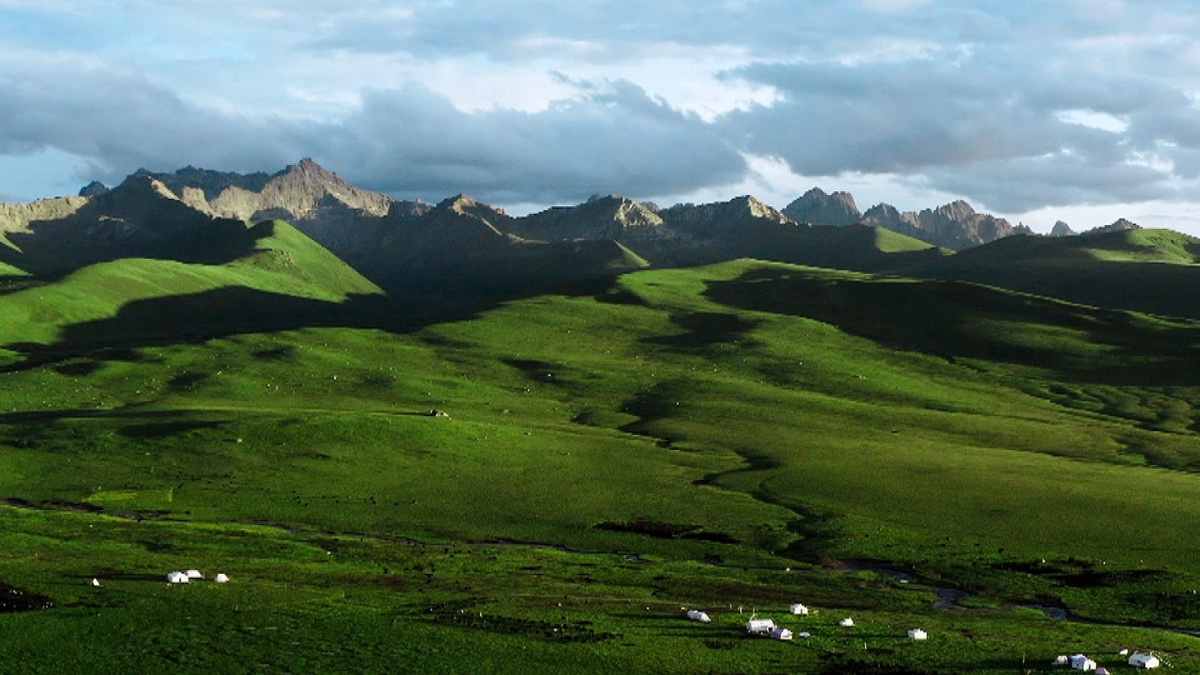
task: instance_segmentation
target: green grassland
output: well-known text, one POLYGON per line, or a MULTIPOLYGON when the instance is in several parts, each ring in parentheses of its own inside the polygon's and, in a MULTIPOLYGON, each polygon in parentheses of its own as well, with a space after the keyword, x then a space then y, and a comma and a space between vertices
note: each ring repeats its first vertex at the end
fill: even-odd
POLYGON ((87 267, 57 281, 1 295, 0 387, 0 583, 47 598, 52 608, 0 613, 0 658, 29 672, 283 670, 1011 673, 1048 672, 1054 655, 1084 650, 1111 668, 1122 646, 1157 650, 1179 670, 1200 669, 1200 546, 1193 535, 1200 512, 1196 324, 956 282, 911 280, 752 261, 626 274, 602 289, 516 299, 457 319, 396 324, 405 306, 359 303, 373 288, 326 259, 298 260, 305 239, 280 225, 255 256, 219 266, 125 260, 87 267), (181 305, 206 317, 207 333, 180 319, 185 341, 130 307, 181 305), (811 637, 787 643, 747 638, 741 626, 754 610, 811 637), (288 297, 303 299, 274 330, 239 330, 243 317, 288 297), (190 567, 230 573, 232 583, 168 587, 165 571, 190 567), (263 292, 262 302, 247 309, 212 291, 243 286, 263 292), (711 625, 682 620, 681 607, 705 609, 711 625), (919 624, 931 633, 927 643, 909 642, 904 631, 919 624), (791 601, 816 609, 808 618, 785 615, 791 601))
POLYGON ((977 282, 1098 306, 1200 319, 1200 307, 1194 299, 1200 286, 1200 266, 1196 262, 1200 239, 1162 228, 1095 233, 1059 238, 1035 237, 1009 237, 946 257, 929 261, 907 271, 916 275, 977 282))
MULTIPOLYGON (((101 322, 146 300, 174 299, 163 303, 178 311, 190 295, 216 299, 210 306, 184 305, 182 309, 225 317, 224 322, 253 316, 255 308, 219 301, 224 298, 242 300, 256 292, 276 296, 263 304, 273 304, 280 300, 298 299, 337 303, 352 295, 380 294, 377 287, 285 222, 275 221, 256 225, 256 247, 247 255, 223 264, 192 264, 162 259, 124 259, 91 265, 75 271, 55 283, 28 286, 3 296, 5 321, 0 326, 0 345, 28 342, 51 345, 67 330, 80 331, 101 322)), ((124 336, 98 329, 97 342, 106 343, 132 339, 130 331, 178 337, 184 334, 177 323, 148 316, 139 326, 124 325, 124 336)))

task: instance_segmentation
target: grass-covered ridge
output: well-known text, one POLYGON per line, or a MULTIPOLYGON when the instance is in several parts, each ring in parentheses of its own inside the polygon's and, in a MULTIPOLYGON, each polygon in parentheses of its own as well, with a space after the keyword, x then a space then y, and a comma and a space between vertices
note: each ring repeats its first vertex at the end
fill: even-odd
POLYGON ((1060 238, 1025 236, 1009 237, 925 264, 913 270, 916 275, 978 282, 1091 305, 1200 319, 1200 309, 1193 299, 1200 290, 1200 265, 1195 264, 1200 240, 1171 230, 1141 229, 1137 230, 1092 233, 1060 238))
MULTIPOLYGON (((251 292, 332 303, 340 302, 352 295, 378 294, 380 289, 284 221, 266 221, 251 228, 256 245, 246 255, 222 264, 204 264, 145 258, 128 258, 86 266, 52 283, 41 284, 0 296, 0 308, 7 320, 0 327, 0 346, 23 342, 50 344, 76 327, 111 318, 138 302, 154 302, 177 310, 180 304, 170 299, 200 296, 190 311, 203 311, 235 323, 243 313, 251 319, 256 308, 223 301, 227 297, 244 297, 251 292)), ((157 334, 170 334, 171 321, 148 316, 125 335, 107 335, 112 343, 135 337, 140 329, 157 334)))
MULTIPOLYGON (((69 338, 110 308, 129 316, 129 299, 154 300, 154 289, 120 292, 75 315, 99 265, 41 287, 51 305, 34 303, 31 289, 0 296, 0 309, 41 308, 0 342, 44 341, 57 349, 42 360, 12 359, 0 377, 0 495, 26 508, 0 508, 0 581, 56 600, 55 609, 0 616, 4 630, 21 635, 2 655, 29 658, 55 644, 68 663, 96 664, 85 645, 54 639, 88 626, 99 635, 165 630, 172 641, 138 641, 96 652, 110 663, 178 664, 215 670, 256 657, 275 667, 379 669, 403 659, 431 670, 495 669, 696 672, 1008 672, 1077 650, 1108 654, 1125 645, 1169 651, 1177 668, 1200 666, 1194 638, 1160 629, 1200 630, 1192 591, 1200 577, 1191 525, 1200 514, 1200 448, 1194 427, 1200 390, 1191 374, 1197 325, 961 283, 929 282, 738 260, 710 267, 628 273, 599 291, 518 299, 469 317, 397 330, 378 315, 272 332, 233 333, 110 348, 69 338), (815 636, 789 645, 742 638, 740 605, 815 636), (230 572, 236 584, 167 588, 155 575, 194 565, 230 572), (186 616, 229 637, 214 647, 190 641, 186 616), (684 605, 712 613, 712 625, 689 624, 677 616, 684 605), (782 610, 798 600, 820 610, 809 619, 787 619, 782 610), (903 631, 919 624, 931 631, 928 645, 907 642, 903 631), (861 629, 840 632, 835 619, 850 615, 861 629), (1045 612, 1062 610, 1079 621, 1053 621, 1045 612)), ((269 255, 208 269, 282 296, 294 276, 269 255)), ((185 295, 197 291, 181 264, 171 276, 131 274, 134 289, 154 278, 185 295)), ((347 280, 308 299, 353 309, 340 295, 370 291, 347 280)))

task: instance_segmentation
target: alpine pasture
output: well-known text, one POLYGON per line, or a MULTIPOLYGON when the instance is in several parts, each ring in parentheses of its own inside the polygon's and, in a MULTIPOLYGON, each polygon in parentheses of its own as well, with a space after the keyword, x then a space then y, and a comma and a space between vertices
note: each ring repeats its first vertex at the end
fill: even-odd
POLYGON ((254 256, 219 265, 121 259, 0 293, 0 497, 0 581, 31 606, 0 613, 0 662, 24 672, 195 672, 219 670, 351 671, 984 673, 1049 672, 1055 655, 1084 652, 1111 668, 1124 646, 1162 654, 1178 670, 1200 669, 1200 559, 1193 531, 1200 514, 1194 345, 1199 323, 1062 302, 968 283, 876 276, 746 260, 696 268, 638 271, 599 285, 516 299, 432 318, 401 298, 388 299, 280 223, 254 256), (746 636, 745 623, 753 613, 810 637, 784 642, 746 636), (230 584, 167 585, 167 570, 228 571, 230 584), (227 303, 251 297, 256 311, 229 313, 227 303), (114 296, 95 295, 94 275, 126 281, 103 284, 114 296), (685 610, 704 610, 712 623, 689 622, 685 610), (807 617, 787 613, 799 601, 813 610, 807 617), (920 625, 929 640, 907 638, 920 625))

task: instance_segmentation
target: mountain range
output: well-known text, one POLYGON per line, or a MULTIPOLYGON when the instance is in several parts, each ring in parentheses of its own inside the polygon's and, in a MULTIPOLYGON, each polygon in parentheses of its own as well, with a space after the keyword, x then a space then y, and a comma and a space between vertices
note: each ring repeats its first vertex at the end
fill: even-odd
POLYGON ((978 282, 1093 304, 1192 316, 1200 314, 1177 293, 1164 293, 1156 279, 1170 278, 1172 285, 1197 283, 1197 240, 1171 231, 1144 231, 1126 220, 1076 236, 1064 222, 1048 237, 957 202, 917 212, 902 212, 884 203, 860 212, 851 194, 813 189, 780 211, 749 195, 710 204, 679 204, 665 209, 616 195, 597 195, 582 204, 552 208, 520 217, 460 194, 435 204, 400 200, 353 185, 307 158, 274 174, 240 174, 187 167, 167 174, 140 170, 112 189, 93 182, 75 196, 46 199, 26 204, 0 204, 0 278, 11 284, 59 276, 92 264, 124 258, 150 258, 200 264, 224 264, 252 253, 258 246, 252 223, 285 220, 387 293, 414 298, 500 298, 571 286, 640 268, 688 266, 746 257, 864 272, 978 282))

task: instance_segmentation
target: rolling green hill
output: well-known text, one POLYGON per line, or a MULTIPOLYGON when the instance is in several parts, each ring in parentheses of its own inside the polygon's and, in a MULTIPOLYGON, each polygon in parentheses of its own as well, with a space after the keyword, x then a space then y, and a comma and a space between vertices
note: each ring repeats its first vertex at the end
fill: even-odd
POLYGON ((1060 238, 1010 237, 948 257, 913 271, 923 276, 974 281, 1087 304, 1194 318, 1200 318, 1200 306, 1193 299, 1200 288, 1200 266, 1195 264, 1200 240, 1171 230, 1142 229, 1091 234, 1060 238))
MULTIPOLYGON (((283 221, 265 221, 245 231, 255 246, 245 256, 221 264, 205 264, 146 258, 128 258, 89 265, 56 280, 0 296, 0 311, 9 319, 0 326, 0 346, 10 349, 18 343, 53 344, 57 339, 86 332, 80 328, 116 316, 133 303, 151 301, 164 311, 160 317, 152 313, 115 331, 99 329, 88 341, 96 343, 129 341, 152 335, 177 339, 187 335, 222 333, 223 324, 253 325, 263 311, 270 313, 282 308, 289 299, 310 301, 314 309, 322 303, 332 306, 352 296, 380 293, 377 287, 283 221), (256 301, 246 300, 256 291, 256 301)), ((291 322, 302 325, 321 322, 308 315, 291 322)))
MULTIPOLYGON (((381 670, 400 662, 429 670, 811 672, 1007 673, 1076 650, 1108 655, 1125 645, 1167 652, 1178 669, 1200 667, 1200 614, 1191 592, 1200 580, 1191 525, 1200 514, 1199 384, 1192 367, 1199 324, 1075 304, 968 283, 918 280, 742 260, 707 267, 630 272, 590 293, 537 295, 481 309, 471 317, 392 328, 389 306, 342 300, 372 290, 279 223, 252 256, 216 266, 128 260, 92 266, 44 287, 0 295, 0 313, 22 317, 1 341, 18 352, 31 340, 53 353, 11 362, 0 374, 0 497, 0 582, 55 607, 1 614, 0 657, 29 659, 48 652, 74 666, 232 669, 252 658, 276 668, 381 670), (253 313, 289 297, 303 300, 306 323, 193 335, 193 307, 161 315, 172 303, 235 287, 264 293, 253 313), (742 625, 753 610, 813 637, 789 643, 746 638, 742 625), (172 588, 161 582, 167 569, 227 570, 235 582, 172 588), (679 608, 704 608, 712 624, 688 623, 679 608), (919 624, 931 632, 928 644, 907 641, 904 631, 919 624), (158 317, 153 344, 127 340, 158 317), (792 601, 816 609, 809 618, 786 615, 792 601)), ((217 303, 225 317, 244 310, 240 296, 217 303)))

